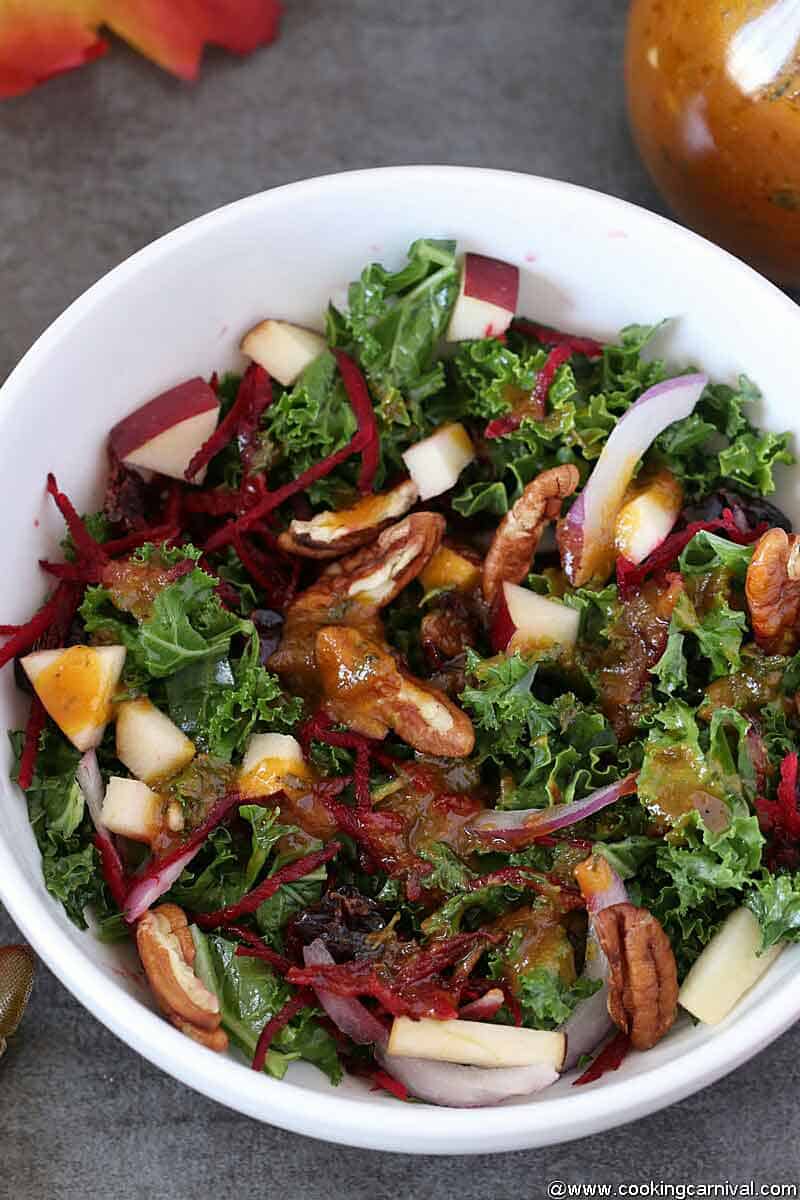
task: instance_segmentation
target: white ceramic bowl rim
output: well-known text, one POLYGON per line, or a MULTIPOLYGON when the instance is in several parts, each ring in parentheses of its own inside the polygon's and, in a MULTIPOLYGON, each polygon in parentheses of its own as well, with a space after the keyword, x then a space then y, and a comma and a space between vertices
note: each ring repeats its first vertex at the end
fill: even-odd
MULTIPOLYGON (((583 1136, 652 1112, 715 1080, 766 1046, 800 1016, 800 991, 791 977, 775 988, 756 1007, 702 1046, 689 1045, 665 1064, 636 1074, 635 1081, 605 1077, 601 1091, 583 1087, 568 1096, 569 1125, 565 1125, 565 1099, 538 1098, 533 1105, 474 1110, 441 1109, 343 1096, 334 1089, 321 1093, 254 1073, 245 1066, 197 1046, 122 990, 110 988, 107 976, 92 962, 80 956, 17 864, 8 847, 0 837, 0 898, 28 940, 56 976, 102 1023, 149 1060, 210 1097, 284 1128, 348 1145, 431 1153, 471 1153, 513 1149, 583 1136)), ((376 178, 388 190, 413 174, 421 192, 444 179, 466 186, 477 178, 502 181, 504 186, 550 190, 555 205, 566 195, 594 206, 604 203, 608 220, 634 218, 639 228, 651 228, 654 238, 667 234, 674 245, 696 253, 700 247, 735 264, 775 307, 786 306, 785 316, 800 326, 797 309, 791 300, 750 269, 688 231, 628 203, 568 184, 516 173, 457 167, 410 166, 355 172, 309 179, 249 197, 200 217, 153 242, 106 275, 79 298, 38 339, 0 389, 0 419, 12 409, 34 375, 40 358, 53 352, 75 324, 160 256, 165 245, 176 246, 234 223, 250 207, 263 209, 295 197, 298 204, 321 188, 333 198, 341 183, 376 178)))

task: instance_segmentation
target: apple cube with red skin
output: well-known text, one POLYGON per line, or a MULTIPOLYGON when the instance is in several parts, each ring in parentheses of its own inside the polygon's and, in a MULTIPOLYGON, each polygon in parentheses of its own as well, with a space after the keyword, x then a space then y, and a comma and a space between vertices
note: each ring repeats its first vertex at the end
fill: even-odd
POLYGON ((265 369, 269 375, 285 386, 292 386, 309 364, 327 349, 326 339, 319 334, 303 327, 279 320, 268 319, 259 323, 244 336, 240 345, 242 351, 265 369))
MULTIPOLYGON (((153 471, 183 481, 190 462, 216 429, 219 417, 220 405, 217 395, 204 379, 196 377, 160 394, 136 410, 113 427, 109 436, 109 445, 113 454, 125 464, 153 471)), ((202 469, 191 482, 201 484, 206 473, 202 469)))
POLYGON ((505 582, 499 595, 491 626, 491 638, 493 647, 497 652, 504 651, 508 654, 557 645, 565 649, 573 648, 577 640, 580 622, 580 613, 558 601, 550 599, 518 585, 505 582))
POLYGON ((466 253, 463 262, 459 292, 451 316, 446 336, 448 341, 455 342, 497 337, 507 330, 516 312, 519 289, 519 270, 517 266, 496 259, 473 253, 466 253))

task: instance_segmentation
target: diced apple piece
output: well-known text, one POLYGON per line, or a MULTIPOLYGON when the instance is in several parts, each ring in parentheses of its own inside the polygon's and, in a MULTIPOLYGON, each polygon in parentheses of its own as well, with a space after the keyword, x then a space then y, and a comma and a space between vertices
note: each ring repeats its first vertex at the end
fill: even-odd
POLYGON ((99 745, 111 714, 111 702, 125 662, 126 650, 124 646, 104 646, 96 647, 77 645, 68 648, 38 651, 23 657, 21 664, 43 706, 62 731, 80 751, 84 752, 99 745))
POLYGON ((297 780, 312 780, 313 772, 305 761, 301 747, 295 738, 290 735, 268 733, 252 735, 249 740, 240 770, 239 783, 240 791, 246 796, 267 795, 284 789, 287 785, 297 787, 297 780))
POLYGON ((497 337, 506 331, 516 311, 519 288, 519 270, 516 266, 496 259, 473 253, 466 253, 463 262, 459 293, 452 312, 447 332, 447 340, 452 342, 497 337))
POLYGON ((195 755, 195 745, 168 717, 144 697, 119 704, 116 725, 116 747, 118 759, 139 779, 149 784, 168 779, 188 764, 195 755))
POLYGON ((683 493, 679 483, 669 471, 663 469, 625 503, 618 513, 615 525, 615 546, 616 552, 635 564, 640 563, 660 545, 672 530, 683 506, 683 493))
POLYGON ((475 457, 474 446, 464 426, 457 422, 442 425, 430 436, 412 445, 402 456, 407 469, 419 492, 419 498, 423 501, 444 493, 455 485, 461 472, 475 457))
POLYGON ((242 340, 240 347, 242 351, 260 365, 274 378, 285 386, 293 385, 308 365, 327 348, 327 343, 321 335, 305 328, 284 321, 268 319, 261 322, 248 332, 242 340))
MULTIPOLYGON (((183 480, 190 461, 216 429, 220 408, 218 397, 211 387, 200 377, 195 377, 157 396, 114 426, 109 436, 109 445, 115 456, 126 464, 154 471, 173 478, 183 480)), ((193 479, 193 483, 202 483, 205 473, 203 469, 193 479)))
POLYGON ((498 652, 504 650, 510 655, 519 650, 523 652, 556 645, 566 649, 573 648, 577 640, 580 623, 580 613, 557 600, 545 597, 516 584, 504 582, 493 618, 491 633, 493 646, 498 652))
POLYGON ((725 1018, 740 999, 768 969, 783 949, 783 944, 776 945, 759 954, 762 941, 761 929, 755 917, 749 909, 741 907, 730 914, 691 968, 680 989, 678 998, 680 1005, 703 1023, 716 1024, 725 1018))
POLYGON ((480 580, 481 569, 479 564, 453 548, 443 545, 433 556, 417 577, 425 592, 443 588, 450 588, 463 592, 469 592, 477 586, 480 580))
POLYGON ((454 1019, 442 1021, 429 1018, 415 1020, 405 1017, 396 1017, 393 1023, 387 1050, 388 1054, 491 1068, 500 1068, 545 1065, 559 1071, 563 1065, 567 1041, 562 1033, 454 1019))
POLYGON ((139 842, 150 843, 162 825, 162 804, 161 797, 140 780, 112 776, 106 789, 102 810, 102 822, 111 832, 139 842))

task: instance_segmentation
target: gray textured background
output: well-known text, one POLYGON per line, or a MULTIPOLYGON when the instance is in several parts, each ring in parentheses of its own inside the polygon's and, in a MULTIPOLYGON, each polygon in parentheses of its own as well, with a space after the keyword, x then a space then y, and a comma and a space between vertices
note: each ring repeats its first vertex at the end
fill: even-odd
MULTIPOLYGON (((196 88, 181 85, 120 45, 103 61, 0 106, 0 379, 65 305, 117 262, 168 229, 229 200, 304 176, 374 165, 421 162, 483 165, 539 173, 585 184, 658 209, 658 199, 638 163, 626 132, 621 74, 625 0, 315 0, 288 0, 283 36, 275 46, 243 62, 212 52, 196 88)), ((559 1148, 472 1159, 416 1159, 337 1148, 256 1124, 194 1094, 133 1054, 80 1008, 42 967, 21 1033, 0 1065, 0 1196, 23 1200, 213 1197, 217 1200, 274 1195, 286 1200, 346 1194, 356 1200, 402 1196, 505 1200, 544 1196, 547 1180, 620 1183, 656 1179, 673 1183, 800 1179, 796 1093, 800 1078, 800 1027, 713 1088, 632 1126, 559 1148)), ((0 944, 19 936, 0 909, 0 944)))

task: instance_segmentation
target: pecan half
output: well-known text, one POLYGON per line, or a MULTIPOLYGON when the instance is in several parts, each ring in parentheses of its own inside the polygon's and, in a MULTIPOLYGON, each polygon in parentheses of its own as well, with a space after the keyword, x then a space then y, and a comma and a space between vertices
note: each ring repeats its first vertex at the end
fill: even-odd
POLYGON ((384 530, 374 542, 327 566, 313 585, 297 597, 287 611, 280 645, 267 662, 268 668, 291 679, 296 690, 312 695, 316 690, 315 639, 320 628, 329 625, 362 626, 380 638, 381 632, 379 614, 422 569, 440 545, 445 526, 444 518, 435 513, 421 512, 412 515, 384 530))
POLYGON ((166 903, 145 913, 138 923, 136 930, 137 948, 153 994, 163 1012, 175 1026, 192 1038, 214 1050, 224 1050, 227 1046, 227 1036, 221 1028, 221 1017, 218 1000, 194 973, 195 948, 185 913, 177 905, 166 903))
POLYGON ((335 558, 371 542, 390 524, 406 514, 418 500, 418 488, 412 480, 406 480, 387 492, 367 495, 351 507, 335 511, 329 510, 317 514, 308 521, 292 520, 287 530, 278 537, 279 546, 288 553, 322 560, 335 558))
POLYGON ((609 965, 608 1011, 615 1024, 630 1037, 634 1049, 645 1050, 655 1045, 674 1023, 677 1009, 678 986, 676 963, 670 942, 658 920, 647 910, 626 902, 609 906, 593 916, 593 926, 609 965))
POLYGON ((800 630, 797 625, 800 614, 800 536, 794 534, 788 535, 782 528, 772 528, 763 534, 756 544, 746 575, 745 592, 755 638, 759 646, 769 654, 790 654, 795 652, 800 644, 800 630))
POLYGON ((354 628, 332 626, 321 629, 316 638, 316 655, 323 691, 326 698, 325 709, 332 718, 369 737, 384 738, 390 729, 414 748, 426 754, 449 757, 467 757, 474 747, 474 732, 471 720, 460 708, 435 688, 418 680, 399 666, 388 647, 354 628))
POLYGON ((496 531, 484 563, 482 585, 484 597, 489 603, 493 602, 503 582, 521 583, 530 569, 531 563, 542 535, 548 523, 559 516, 563 499, 574 492, 579 482, 579 472, 573 464, 565 464, 544 471, 528 484, 519 498, 502 520, 496 531))

